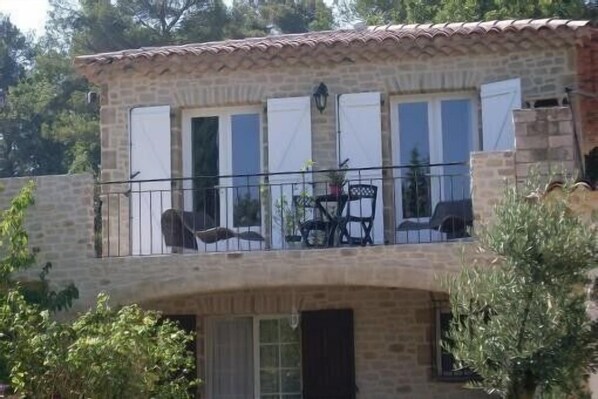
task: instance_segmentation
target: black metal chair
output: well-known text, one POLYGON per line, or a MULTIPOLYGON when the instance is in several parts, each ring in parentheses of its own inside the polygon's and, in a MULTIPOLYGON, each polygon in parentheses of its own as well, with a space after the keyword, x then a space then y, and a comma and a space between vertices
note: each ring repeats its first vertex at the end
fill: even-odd
POLYGON ((301 235, 302 241, 304 246, 309 248, 325 246, 328 245, 327 239, 320 243, 317 236, 318 232, 321 232, 322 237, 328 237, 333 224, 331 221, 316 219, 317 204, 312 196, 300 195, 293 196, 293 206, 303 210, 303 220, 296 221, 301 235), (307 216, 309 211, 311 215, 307 216))
POLYGON ((358 184, 354 185, 349 185, 348 192, 348 198, 346 206, 346 215, 339 219, 339 241, 341 245, 345 244, 352 245, 359 245, 364 246, 368 244, 373 245, 373 240, 371 235, 374 223, 376 212, 377 193, 378 187, 370 184, 358 184), (359 236, 353 235, 349 223, 359 223, 359 236), (370 202, 370 212, 364 217, 363 207, 365 201, 370 202), (359 202, 359 214, 352 213, 352 203, 359 202))

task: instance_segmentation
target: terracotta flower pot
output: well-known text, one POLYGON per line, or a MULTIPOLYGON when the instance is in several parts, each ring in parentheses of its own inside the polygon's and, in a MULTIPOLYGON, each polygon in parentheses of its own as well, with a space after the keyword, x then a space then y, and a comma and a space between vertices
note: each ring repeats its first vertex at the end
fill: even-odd
POLYGON ((341 194, 342 194, 342 186, 340 186, 336 184, 329 184, 329 194, 333 195, 338 196, 341 194))

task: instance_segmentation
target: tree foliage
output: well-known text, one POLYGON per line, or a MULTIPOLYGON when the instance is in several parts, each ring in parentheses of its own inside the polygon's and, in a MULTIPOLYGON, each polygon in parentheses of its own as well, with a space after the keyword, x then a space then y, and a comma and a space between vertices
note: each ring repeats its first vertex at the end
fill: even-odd
POLYGON ((50 319, 48 312, 28 304, 17 291, 11 291, 0 303, 0 327, 3 332, 0 349, 10 367, 12 388, 18 393, 30 398, 47 398, 58 396, 64 399, 87 398, 109 399, 118 397, 135 398, 191 398, 190 391, 196 383, 190 377, 193 370, 193 358, 185 349, 190 337, 170 322, 160 322, 158 313, 146 311, 134 305, 114 310, 108 306, 108 297, 100 295, 96 308, 80 316, 71 323, 61 323, 50 319))
POLYGON ((222 0, 50 0, 50 8, 46 34, 37 40, 24 35, 5 17, 0 16, 0 88, 8 93, 8 105, 0 110, 0 177, 51 174, 88 171, 98 173, 100 160, 98 108, 86 104, 88 91, 99 91, 75 73, 72 67, 72 56, 142 47, 233 39, 281 33, 294 33, 332 29, 360 18, 370 24, 439 22, 509 18, 538 18, 542 17, 591 18, 596 17, 596 0, 536 0, 522 1, 500 0, 334 0, 338 13, 323 0, 234 0, 228 5, 222 0))
POLYGON ((50 13, 45 36, 35 42, 22 34, 5 16, 0 19, 0 88, 8 92, 7 106, 0 110, 0 177, 35 175, 90 171, 96 173, 100 162, 99 123, 98 108, 87 104, 87 92, 99 90, 88 83, 73 70, 71 59, 77 55, 142 47, 260 36, 275 32, 294 33, 333 28, 334 24, 332 10, 321 0, 270 0, 263 2, 238 0, 229 7, 219 0, 50 0, 50 13))
POLYGON ((591 18, 595 16, 595 5, 584 0, 528 0, 524 1, 502 0, 348 0, 341 3, 341 9, 344 21, 351 21, 359 18, 370 24, 403 23, 415 23, 479 21, 499 19, 538 18, 558 17, 563 18, 591 18))
POLYGON ((13 278, 15 274, 28 268, 35 263, 35 253, 29 248, 28 237, 23 224, 26 209, 33 203, 33 184, 29 183, 13 200, 9 208, 2 212, 0 220, 0 381, 9 381, 18 394, 30 398, 48 398, 58 396, 64 399, 87 398, 110 399, 117 397, 138 398, 189 398, 196 382, 192 376, 194 359, 186 348, 192 338, 169 322, 160 320, 158 313, 144 310, 134 305, 113 309, 108 305, 108 297, 100 295, 95 308, 66 324, 52 320, 50 312, 69 305, 77 293, 73 285, 57 292, 48 288, 46 277, 50 266, 44 268, 40 277, 43 290, 32 290, 30 285, 20 283, 13 278))
POLYGON ((568 394, 578 392, 584 376, 597 361, 598 326, 587 317, 585 303, 588 272, 598 265, 598 237, 595 229, 587 225, 569 211, 566 195, 552 195, 548 200, 528 199, 514 187, 508 187, 503 200, 496 206, 494 222, 479 234, 480 251, 494 258, 492 265, 483 264, 467 265, 457 277, 447 279, 453 317, 446 345, 463 367, 468 367, 481 377, 475 384, 487 391, 509 399, 532 398, 534 394, 568 394))

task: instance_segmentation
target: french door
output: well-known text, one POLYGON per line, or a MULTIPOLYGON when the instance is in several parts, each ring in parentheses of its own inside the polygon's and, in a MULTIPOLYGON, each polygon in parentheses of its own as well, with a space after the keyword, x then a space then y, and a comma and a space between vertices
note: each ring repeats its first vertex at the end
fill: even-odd
POLYGON ((417 225, 427 223, 432 216, 437 205, 444 201, 456 201, 470 198, 470 183, 468 163, 470 152, 478 147, 477 111, 475 98, 470 95, 439 95, 397 98, 391 104, 393 155, 393 164, 401 167, 394 169, 396 222, 398 227, 398 242, 416 242, 437 241, 443 238, 442 234, 434 229, 424 228, 417 225))
MULTIPOLYGON (((251 107, 238 108, 191 110, 183 113, 183 172, 186 179, 183 184, 184 192, 184 209, 205 215, 212 220, 215 226, 226 227, 234 231, 261 231, 260 177, 255 175, 261 173, 261 114, 259 108, 251 107)), ((259 242, 239 240, 235 238, 212 244, 199 243, 199 249, 212 250, 257 249, 263 244, 259 242)))

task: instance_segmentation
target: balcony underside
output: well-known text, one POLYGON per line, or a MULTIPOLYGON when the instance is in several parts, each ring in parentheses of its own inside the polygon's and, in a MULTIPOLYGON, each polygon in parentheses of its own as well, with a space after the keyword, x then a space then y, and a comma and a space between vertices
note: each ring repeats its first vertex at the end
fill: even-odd
MULTIPOLYGON (((463 253, 472 255, 472 242, 454 242, 431 244, 409 244, 397 246, 374 246, 312 250, 237 252, 196 255, 174 255, 93 259, 93 280, 101 282, 100 290, 109 291, 116 303, 135 303, 167 297, 243 289, 312 286, 364 286, 404 288, 431 291, 442 291, 439 277, 446 273, 454 272, 461 267, 463 253)), ((77 305, 84 307, 92 303, 98 286, 86 287, 83 282, 80 290, 85 296, 77 305)))

